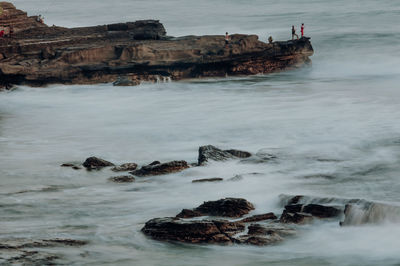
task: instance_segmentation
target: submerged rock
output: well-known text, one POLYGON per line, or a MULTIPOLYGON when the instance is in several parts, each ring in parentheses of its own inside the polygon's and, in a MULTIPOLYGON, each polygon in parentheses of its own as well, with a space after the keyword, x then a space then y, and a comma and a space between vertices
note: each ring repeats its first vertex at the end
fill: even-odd
POLYGON ((222 161, 230 159, 239 158, 247 158, 251 156, 251 153, 245 151, 235 150, 234 149, 228 150, 222 150, 212 145, 206 145, 208 146, 203 146, 199 147, 198 164, 199 165, 203 165, 210 160, 217 161, 222 161))
POLYGON ((111 170, 115 172, 132 171, 137 169, 138 165, 135 163, 127 163, 123 164, 119 166, 113 167, 111 170))
POLYGON ((65 163, 60 165, 62 166, 60 167, 69 167, 75 170, 83 169, 81 167, 71 163, 65 163))
POLYGON ((214 182, 223 181, 223 178, 207 178, 203 179, 200 179, 192 180, 192 183, 209 182, 214 182))
POLYGON ((172 173, 179 172, 188 168, 189 168, 187 162, 182 160, 183 161, 173 161, 166 163, 150 165, 143 166, 143 167, 135 171, 129 172, 132 174, 136 176, 145 177, 143 176, 159 175, 163 175, 172 173))
POLYGON ((87 168, 89 170, 95 169, 99 169, 110 166, 114 166, 114 164, 108 161, 104 160, 100 158, 94 157, 88 157, 83 164, 83 166, 87 168))
POLYGON ((133 176, 125 175, 123 176, 117 176, 109 178, 110 181, 117 183, 130 183, 135 181, 135 178, 133 176))

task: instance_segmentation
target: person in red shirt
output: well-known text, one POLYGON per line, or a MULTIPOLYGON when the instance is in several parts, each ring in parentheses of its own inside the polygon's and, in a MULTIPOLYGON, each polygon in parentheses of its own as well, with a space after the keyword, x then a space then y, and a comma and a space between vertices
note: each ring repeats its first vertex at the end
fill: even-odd
POLYGON ((0 37, 3 37, 5 32, 3 29, 0 31, 0 37))
POLYGON ((304 23, 302 23, 301 28, 301 37, 304 37, 304 23))

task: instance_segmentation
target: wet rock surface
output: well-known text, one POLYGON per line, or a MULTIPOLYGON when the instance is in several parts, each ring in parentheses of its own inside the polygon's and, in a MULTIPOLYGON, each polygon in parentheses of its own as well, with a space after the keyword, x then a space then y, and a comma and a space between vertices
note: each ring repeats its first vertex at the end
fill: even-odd
POLYGON ((242 219, 241 222, 245 223, 254 222, 262 221, 267 220, 276 220, 277 218, 274 213, 270 212, 270 213, 256 215, 242 219))
POLYGON ((156 175, 162 175, 179 172, 188 168, 189 168, 189 166, 186 161, 181 160, 183 161, 173 161, 165 163, 159 164, 153 164, 144 166, 139 169, 135 171, 129 172, 133 175, 142 177, 156 175))
POLYGON ((114 164, 110 162, 100 158, 96 157, 88 157, 83 164, 84 167, 89 170, 96 170, 101 169, 105 167, 112 166, 114 166, 114 164))
POLYGON ((212 145, 205 145, 207 146, 203 146, 199 147, 198 164, 198 165, 202 165, 206 164, 209 160, 218 161, 224 161, 229 159, 240 158, 247 158, 251 156, 251 153, 244 151, 237 150, 233 149, 227 150, 222 150, 212 145))
POLYGON ((111 177, 110 176, 109 181, 116 183, 130 183, 135 182, 135 178, 133 176, 125 175, 123 176, 119 176, 111 177))
POLYGON ((126 164, 122 164, 119 166, 113 167, 111 170, 115 172, 132 171, 137 169, 138 165, 135 163, 124 163, 126 164))

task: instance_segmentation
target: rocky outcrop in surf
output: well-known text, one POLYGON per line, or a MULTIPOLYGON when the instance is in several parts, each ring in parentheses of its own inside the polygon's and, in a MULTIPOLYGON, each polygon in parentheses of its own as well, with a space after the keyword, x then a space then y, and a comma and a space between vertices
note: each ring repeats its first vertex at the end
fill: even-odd
POLYGON ((38 86, 57 83, 68 84, 90 84, 115 81, 117 85, 136 85, 143 81, 163 81, 205 77, 223 77, 227 75, 248 75, 273 72, 302 66, 311 62, 309 58, 314 52, 308 37, 293 41, 266 43, 259 41, 256 35, 233 34, 229 44, 225 45, 224 36, 187 36, 178 38, 167 36, 164 26, 158 20, 147 20, 90 27, 73 28, 51 27, 36 21, 36 17, 28 17, 26 13, 17 9, 10 3, 0 2, 7 15, 1 17, 0 22, 15 28, 11 38, 0 38, 0 85, 4 88, 9 88, 14 84, 23 84, 38 86))

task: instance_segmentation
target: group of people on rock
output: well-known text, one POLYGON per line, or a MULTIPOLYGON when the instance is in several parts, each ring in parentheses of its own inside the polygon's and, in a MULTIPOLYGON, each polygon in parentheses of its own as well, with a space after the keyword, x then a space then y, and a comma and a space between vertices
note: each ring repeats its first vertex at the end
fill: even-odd
MULTIPOLYGON (((298 40, 299 38, 300 37, 296 34, 296 30, 294 25, 292 25, 292 40, 294 40, 295 35, 298 40)), ((301 37, 304 37, 304 29, 305 27, 303 22, 301 25, 301 37)))
MULTIPOLYGON (((296 34, 296 30, 294 25, 292 25, 292 40, 294 40, 295 35, 298 40, 299 38, 298 34, 296 34)), ((229 32, 226 32, 225 37, 225 46, 228 46, 231 39, 228 33, 229 32)), ((303 22, 301 25, 301 36, 303 39, 304 35, 304 31, 305 27, 303 22)), ((274 42, 273 41, 272 36, 269 36, 268 41, 270 43, 274 42)))

